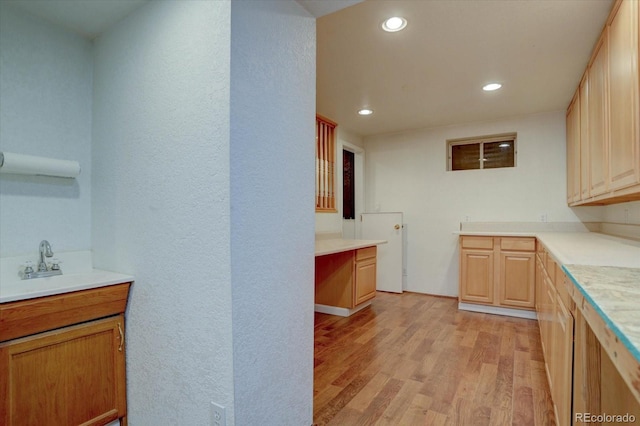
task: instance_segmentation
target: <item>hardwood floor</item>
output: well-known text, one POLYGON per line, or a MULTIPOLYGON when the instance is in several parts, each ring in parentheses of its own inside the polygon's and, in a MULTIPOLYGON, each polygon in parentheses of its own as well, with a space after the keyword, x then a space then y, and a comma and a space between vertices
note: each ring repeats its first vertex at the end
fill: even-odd
POLYGON ((390 425, 397 426, 430 425, 492 426, 509 425, 556 425, 545 372, 537 321, 458 311, 457 300, 413 293, 395 294, 378 292, 371 306, 348 318, 315 313, 314 397, 314 422, 318 425, 390 425))

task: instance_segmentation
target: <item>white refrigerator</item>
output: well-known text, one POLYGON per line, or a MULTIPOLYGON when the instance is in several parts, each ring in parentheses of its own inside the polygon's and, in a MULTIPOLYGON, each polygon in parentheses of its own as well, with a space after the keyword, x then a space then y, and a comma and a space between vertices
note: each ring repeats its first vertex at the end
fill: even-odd
POLYGON ((387 240, 386 244, 377 245, 377 264, 376 289, 382 291, 402 293, 403 291, 404 251, 404 237, 405 231, 403 223, 403 213, 399 212, 383 212, 379 213, 363 213, 360 215, 361 225, 361 238, 366 240, 368 239, 387 240))

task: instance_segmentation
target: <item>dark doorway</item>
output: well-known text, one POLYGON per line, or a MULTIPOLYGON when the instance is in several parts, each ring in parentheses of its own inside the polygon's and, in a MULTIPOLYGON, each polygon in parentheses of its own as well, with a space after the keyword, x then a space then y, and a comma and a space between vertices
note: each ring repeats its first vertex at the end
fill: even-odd
POLYGON ((343 219, 355 219, 355 186, 354 181, 355 173, 355 154, 349 151, 343 150, 343 219))

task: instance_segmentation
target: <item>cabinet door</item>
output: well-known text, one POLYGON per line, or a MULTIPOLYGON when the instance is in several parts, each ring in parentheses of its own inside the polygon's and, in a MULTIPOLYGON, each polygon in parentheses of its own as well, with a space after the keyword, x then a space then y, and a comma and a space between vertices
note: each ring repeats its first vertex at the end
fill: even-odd
POLYGON ((113 317, 6 342, 0 345, 0 423, 13 426, 32 425, 62 426, 88 424, 102 425, 126 415, 124 332, 124 316, 113 317))
POLYGON ((580 180, 581 194, 580 199, 584 200, 590 197, 590 158, 589 154, 590 150, 589 135, 589 113, 588 92, 589 88, 588 81, 588 72, 586 72, 579 86, 580 94, 580 150, 579 154, 580 158, 580 180))
POLYGON ((539 256, 536 254, 536 261, 535 284, 535 303, 536 311, 539 323, 540 326, 542 311, 543 294, 544 286, 543 279, 544 273, 542 267, 542 262, 539 256))
POLYGON ((567 162, 567 203, 570 204, 580 201, 581 197, 580 174, 581 173, 580 166, 580 95, 579 88, 568 110, 566 121, 567 162))
POLYGON ((356 262, 355 283, 355 295, 354 297, 355 301, 354 306, 373 298, 376 293, 376 257, 356 262))
POLYGON ((609 29, 609 152, 610 183, 609 188, 613 190, 623 188, 640 182, 640 142, 638 126, 640 121, 638 104, 639 100, 638 73, 638 1, 622 1, 612 19, 609 29))
POLYGON ((499 284, 500 304, 520 308, 533 309, 535 304, 535 253, 511 252, 500 251, 500 277, 499 284))
POLYGON ((463 249, 461 252, 460 297, 461 301, 478 303, 493 304, 494 300, 494 252, 486 250, 473 250, 463 249))
POLYGON ((555 330, 554 337, 554 357, 553 361, 555 365, 553 369, 554 375, 553 379, 554 384, 553 386, 554 394, 552 395, 558 417, 558 424, 571 424, 572 384, 574 320, 572 315, 564 305, 560 298, 556 298, 556 320, 554 323, 555 330))
POLYGON ((590 190, 590 196, 599 195, 607 191, 608 146, 607 115, 607 96, 608 90, 607 86, 608 76, 607 70, 608 58, 608 42, 607 31, 604 32, 595 49, 596 54, 589 70, 589 88, 588 92, 589 124, 590 190))

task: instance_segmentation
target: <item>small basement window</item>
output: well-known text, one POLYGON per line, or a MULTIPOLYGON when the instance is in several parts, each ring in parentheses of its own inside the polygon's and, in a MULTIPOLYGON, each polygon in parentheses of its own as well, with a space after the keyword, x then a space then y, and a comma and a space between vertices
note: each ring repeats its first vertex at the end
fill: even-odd
POLYGON ((494 168, 515 167, 516 163, 516 132, 507 134, 447 140, 447 148, 448 155, 447 170, 452 171, 478 169, 487 169, 494 168))

